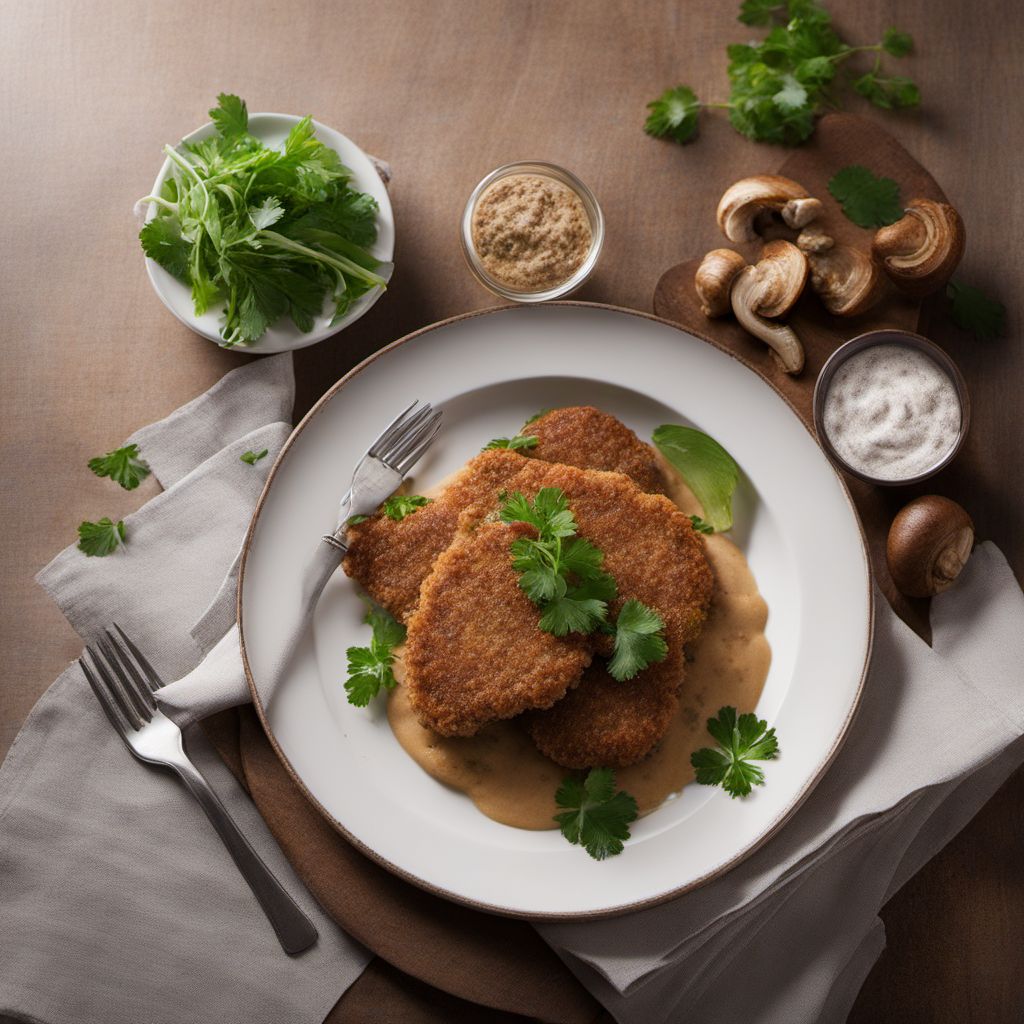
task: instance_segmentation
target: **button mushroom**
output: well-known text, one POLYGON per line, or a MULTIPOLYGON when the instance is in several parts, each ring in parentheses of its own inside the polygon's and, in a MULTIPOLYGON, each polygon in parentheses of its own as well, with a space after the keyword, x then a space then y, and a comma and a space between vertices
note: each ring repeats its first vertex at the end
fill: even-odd
POLYGON ((821 251, 809 251, 806 256, 810 266, 811 284, 820 297, 827 310, 834 315, 846 317, 856 316, 866 311, 878 302, 884 293, 884 279, 871 257, 855 248, 841 245, 821 251))
POLYGON ((767 343, 786 372, 797 375, 804 366, 804 348, 798 337, 788 325, 772 322, 771 318, 783 316, 793 307, 802 292, 808 273, 806 257, 792 243, 782 240, 767 243, 757 264, 743 268, 734 279, 730 297, 733 310, 740 324, 750 333, 767 343))
POLYGON ((910 502, 895 517, 887 537, 887 562, 893 582, 903 594, 913 597, 929 597, 948 589, 954 582, 969 558, 974 543, 974 525, 968 513, 955 501, 936 495, 927 495, 910 502))
POLYGON ((911 200, 901 220, 877 230, 871 250, 897 288, 913 297, 923 297, 936 291, 944 285, 961 259, 965 243, 965 230, 961 217, 952 206, 927 199, 911 200))
POLYGON ((722 248, 713 250, 705 255, 695 275, 695 288, 701 303, 701 309, 705 316, 712 317, 724 316, 730 310, 730 293, 735 277, 747 264, 743 256, 733 250, 722 248))
POLYGON ((730 186, 722 196, 717 209, 717 222, 727 238, 734 242, 749 242, 758 238, 757 216, 767 211, 778 213, 791 228, 800 229, 820 214, 822 207, 821 203, 809 195, 804 187, 792 180, 779 175, 760 175, 743 179, 730 186))

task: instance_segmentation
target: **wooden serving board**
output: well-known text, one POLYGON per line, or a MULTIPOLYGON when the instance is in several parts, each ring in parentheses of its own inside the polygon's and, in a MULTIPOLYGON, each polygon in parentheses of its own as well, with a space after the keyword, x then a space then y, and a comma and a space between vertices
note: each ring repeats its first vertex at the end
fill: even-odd
MULTIPOLYGON (((816 378, 828 356, 846 340, 875 329, 896 328, 921 332, 927 315, 920 302, 893 292, 861 317, 841 318, 829 315, 811 289, 806 290, 789 320, 806 348, 806 364, 801 374, 794 377, 783 372, 764 343, 750 335, 731 317, 711 319, 702 314, 694 286, 694 275, 704 253, 694 253, 694 258, 669 268, 657 282, 653 300, 654 312, 727 350, 772 384, 786 399, 813 433, 812 396, 816 378)), ((829 114, 821 120, 811 140, 795 151, 778 167, 766 166, 764 172, 784 175, 798 182, 826 205, 822 221, 827 232, 839 242, 868 251, 874 232, 857 226, 846 217, 828 192, 827 183, 837 170, 852 164, 862 164, 876 174, 898 181, 904 202, 919 197, 947 201, 937 182, 889 134, 872 121, 854 114, 829 114)), ((928 601, 904 598, 892 585, 885 559, 885 544, 889 526, 899 508, 922 490, 876 487, 843 473, 866 533, 875 578, 897 613, 924 637, 928 637, 928 601)), ((761 243, 733 244, 723 237, 721 246, 738 249, 751 263, 756 262, 761 243)), ((713 223, 716 210, 709 208, 706 215, 713 223)), ((732 180, 722 180, 723 193, 732 180)))

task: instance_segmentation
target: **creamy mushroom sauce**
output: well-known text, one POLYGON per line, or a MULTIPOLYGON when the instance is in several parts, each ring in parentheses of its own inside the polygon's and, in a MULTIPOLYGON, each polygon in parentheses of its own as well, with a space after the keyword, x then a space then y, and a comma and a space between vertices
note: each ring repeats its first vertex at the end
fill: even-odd
MULTIPOLYGON (((687 665, 680 710, 659 746, 641 763, 616 771, 617 785, 635 796, 642 814, 651 812, 693 780, 690 753, 712 743, 704 723, 724 705, 734 705, 742 712, 754 710, 767 676, 771 655, 764 632, 768 610, 742 552, 723 535, 704 537, 715 580, 710 614, 701 637, 687 650, 687 665)), ((541 754, 515 719, 493 723, 472 737, 444 737, 421 725, 410 705, 406 688, 400 685, 390 694, 387 711, 389 723, 399 744, 428 774, 470 797, 482 813, 496 821, 519 828, 539 830, 555 828, 555 793, 568 771, 541 754)), ((686 514, 700 514, 700 505, 673 469, 663 462, 670 485, 670 496, 686 514)), ((401 685, 403 674, 399 648, 395 671, 401 685)))

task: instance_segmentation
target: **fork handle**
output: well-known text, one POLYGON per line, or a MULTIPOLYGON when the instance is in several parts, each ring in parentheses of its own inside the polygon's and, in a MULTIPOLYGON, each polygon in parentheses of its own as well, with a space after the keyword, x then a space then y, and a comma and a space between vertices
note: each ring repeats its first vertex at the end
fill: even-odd
POLYGON ((184 759, 172 766, 195 797, 218 833, 262 908, 272 926, 283 949, 289 954, 297 954, 313 945, 319 937, 315 927, 271 872, 240 830, 207 781, 190 761, 184 759))

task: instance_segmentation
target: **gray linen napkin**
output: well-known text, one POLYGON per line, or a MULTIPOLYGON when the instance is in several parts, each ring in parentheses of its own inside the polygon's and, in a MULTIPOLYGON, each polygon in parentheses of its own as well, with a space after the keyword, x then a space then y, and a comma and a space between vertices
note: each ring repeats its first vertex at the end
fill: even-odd
MULTIPOLYGON (((183 1021, 260 1022, 320 1022, 370 958, 322 911, 293 872, 249 799, 195 729, 186 734, 190 753, 255 847, 314 922, 320 940, 297 958, 285 955, 251 893, 196 802, 174 777, 136 762, 110 727, 75 664, 65 671, 37 704, 0 771, 0 1013, 50 1024, 179 1024, 183 1021)), ((236 554, 269 467, 288 435, 294 389, 290 354, 254 362, 230 373, 202 397, 133 436, 165 490, 126 519, 128 545, 107 558, 87 558, 72 547, 59 555, 38 577, 86 641, 115 619, 138 641, 165 679, 174 679, 190 671, 211 648, 236 554), (242 452, 266 448, 272 455, 252 467, 240 461, 242 452)))
POLYGON ((886 900, 966 823, 1024 757, 1024 597, 1001 553, 988 543, 976 550, 955 589, 934 600, 932 649, 897 618, 879 594, 872 662, 859 713, 839 757, 803 806, 771 842, 720 879, 666 905, 618 919, 582 924, 543 924, 539 931, 597 997, 623 1022, 687 1021, 696 1024, 745 1019, 762 1023, 843 1020, 865 974, 885 944, 877 913, 886 900))

